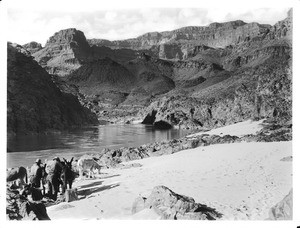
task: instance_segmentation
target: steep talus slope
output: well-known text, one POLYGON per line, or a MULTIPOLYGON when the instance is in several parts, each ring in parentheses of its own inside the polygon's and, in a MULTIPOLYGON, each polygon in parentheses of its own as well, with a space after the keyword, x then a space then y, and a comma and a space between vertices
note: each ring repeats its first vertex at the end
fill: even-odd
MULTIPOLYGON (((101 59, 90 62, 85 64, 75 71, 68 76, 67 79, 69 82, 80 85, 81 90, 84 86, 88 89, 90 87, 99 87, 99 91, 102 90, 109 90, 113 87, 120 89, 118 90, 123 90, 127 91, 132 84, 135 80, 134 76, 123 66, 106 57, 105 59, 101 59)), ((92 93, 98 91, 85 91, 85 93, 92 93)))
POLYGON ((131 71, 135 76, 137 80, 136 86, 146 91, 150 96, 154 96, 158 94, 166 93, 167 92, 175 87, 173 80, 170 77, 172 73, 172 65, 168 62, 162 61, 158 59, 145 55, 144 55, 139 58, 135 60, 129 62, 125 65, 129 71, 131 71))
POLYGON ((91 106, 95 112, 101 110, 102 107, 111 107, 120 103, 124 101, 130 92, 136 80, 134 75, 127 69, 122 65, 106 57, 106 58, 97 60, 84 64, 79 68, 65 78, 65 80, 69 86, 77 86, 79 94, 84 94, 84 100, 85 105, 91 106))
POLYGON ((153 59, 145 54, 136 59, 128 62, 124 66, 108 58, 97 60, 83 65, 65 78, 65 80, 69 86, 75 85, 79 90, 79 92, 85 95, 85 99, 91 101, 91 106, 95 112, 103 111, 106 108, 116 108, 115 105, 134 106, 144 105, 149 102, 149 99, 153 96, 167 92, 175 87, 174 82, 168 76, 173 72, 168 63, 164 63, 156 64, 161 60, 153 59))
POLYGON ((27 56, 22 53, 16 48, 8 44, 8 54, 7 65, 8 79, 7 90, 8 94, 7 99, 7 130, 9 134, 41 133, 50 130, 59 130, 75 126, 81 126, 87 124, 97 124, 98 122, 96 116, 86 109, 81 106, 76 97, 70 94, 65 94, 60 91, 51 80, 51 76, 40 66, 33 60, 31 56, 27 56))

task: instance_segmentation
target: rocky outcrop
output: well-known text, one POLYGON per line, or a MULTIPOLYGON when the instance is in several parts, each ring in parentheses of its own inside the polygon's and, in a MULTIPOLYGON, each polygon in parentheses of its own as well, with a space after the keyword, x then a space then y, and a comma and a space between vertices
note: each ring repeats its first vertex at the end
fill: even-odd
POLYGON ((269 214, 269 219, 272 220, 292 220, 293 218, 293 190, 291 189, 289 193, 278 203, 270 209, 269 214))
POLYGON ((84 34, 80 31, 73 28, 71 29, 61 30, 50 37, 46 44, 44 48, 37 52, 33 54, 33 55, 38 63, 47 70, 50 74, 54 74, 58 75, 63 76, 75 69, 77 69, 81 64, 83 62, 90 58, 90 47, 86 41, 84 34))
POLYGON ((197 136, 191 137, 186 137, 179 139, 168 140, 164 141, 146 144, 138 147, 124 147, 117 149, 105 149, 98 155, 97 155, 102 165, 106 167, 116 167, 121 166, 121 163, 126 161, 137 160, 153 156, 159 156, 168 154, 172 154, 183 150, 196 148, 196 147, 212 145, 217 144, 221 144, 239 142, 243 141, 239 137, 227 135, 223 136, 202 134, 197 136))
POLYGON ((28 57, 32 56, 31 55, 30 51, 27 50, 27 49, 20 45, 15 43, 8 42, 8 45, 12 47, 19 52, 28 57))
POLYGON ((293 16, 293 12, 291 8, 288 12, 288 14, 287 18, 283 20, 278 22, 271 28, 269 33, 267 34, 267 38, 270 39, 277 39, 285 37, 289 37, 291 40, 292 36, 292 28, 293 16))
POLYGON ((8 94, 7 99, 7 127, 8 133, 17 134, 42 133, 51 130, 61 130, 70 127, 80 126, 88 124, 97 124, 98 121, 95 115, 85 108, 82 107, 75 96, 63 93, 58 89, 52 81, 50 75, 33 60, 31 56, 26 56, 18 51, 19 50, 8 44, 7 74, 7 90, 8 94))
POLYGON ((291 141, 292 139, 292 125, 287 123, 282 125, 279 121, 264 121, 264 128, 255 135, 246 135, 242 137, 242 140, 247 141, 266 142, 273 142, 278 141, 276 142, 283 141, 291 141))
POLYGON ((164 96, 158 100, 151 103, 151 105, 144 110, 140 111, 140 115, 145 117, 145 122, 148 116, 153 116, 155 110, 155 122, 151 123, 153 124, 156 122, 163 121, 169 124, 169 125, 179 127, 185 129, 193 129, 205 127, 208 127, 208 125, 203 125, 204 121, 196 119, 198 115, 198 111, 202 110, 203 106, 196 100, 188 97, 180 96, 169 96, 171 97, 164 96))
POLYGON ((183 59, 183 53, 179 45, 175 44, 163 44, 159 45, 159 58, 164 59, 170 59, 179 60, 183 59))
POLYGON ((184 220, 188 219, 199 220, 216 220, 221 218, 222 214, 218 212, 214 209, 202 204, 198 203, 191 197, 180 195, 174 192, 168 188, 164 186, 155 186, 148 197, 141 197, 137 198, 133 204, 132 209, 133 214, 137 213, 144 209, 150 209, 155 211, 159 215, 161 219, 176 220, 184 220))
POLYGON ((142 124, 153 124, 155 121, 157 112, 156 110, 152 110, 152 112, 148 114, 147 115, 142 122, 142 124))
POLYGON ((38 51, 42 49, 42 45, 41 44, 34 41, 31 42, 23 45, 23 47, 27 50, 32 54, 33 54, 38 51))
POLYGON ((119 166, 121 162, 124 162, 134 160, 142 159, 150 156, 149 155, 145 150, 144 150, 136 148, 131 148, 124 147, 117 149, 113 150, 109 149, 105 149, 101 152, 100 159, 101 165, 107 167, 114 167, 119 166))
POLYGON ((30 201, 24 196, 20 195, 18 191, 16 190, 7 189, 6 192, 6 215, 8 220, 50 220, 50 219, 47 213, 45 205, 42 202, 38 201, 36 202, 30 201))
POLYGON ((79 31, 74 28, 62 30, 50 37, 46 44, 44 48, 34 53, 33 54, 35 60, 51 74, 54 74, 60 76, 65 76, 77 69, 84 64, 92 61, 107 57, 109 57, 119 62, 124 62, 136 58, 137 54, 135 51, 127 49, 113 50, 107 47, 90 47, 83 32, 79 31))

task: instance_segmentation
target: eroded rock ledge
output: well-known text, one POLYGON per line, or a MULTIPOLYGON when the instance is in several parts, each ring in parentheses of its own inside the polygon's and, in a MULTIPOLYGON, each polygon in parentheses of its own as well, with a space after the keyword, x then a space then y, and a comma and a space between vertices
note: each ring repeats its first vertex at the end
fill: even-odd
POLYGON ((157 186, 153 188, 152 192, 149 197, 139 197, 134 201, 132 209, 133 214, 137 213, 145 209, 151 209, 163 219, 174 220, 182 220, 186 219, 193 220, 216 220, 221 218, 222 214, 218 212, 214 209, 202 204, 198 203, 191 197, 180 195, 174 192, 165 186, 157 186))

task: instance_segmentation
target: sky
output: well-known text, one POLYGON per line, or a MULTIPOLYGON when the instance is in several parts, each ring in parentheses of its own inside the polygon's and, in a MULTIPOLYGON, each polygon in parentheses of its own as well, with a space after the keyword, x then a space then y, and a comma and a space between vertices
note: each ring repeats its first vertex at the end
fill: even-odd
POLYGON ((186 3, 185 6, 173 4, 167 5, 156 5, 149 7, 140 6, 135 4, 134 8, 128 4, 108 5, 99 4, 104 1, 85 0, 86 4, 81 4, 80 7, 69 1, 56 0, 48 1, 38 1, 34 4, 30 4, 30 0, 25 1, 9 0, 7 7, 7 40, 13 42, 20 44, 24 44, 32 41, 36 41, 44 45, 49 37, 60 30, 68 28, 75 28, 83 31, 87 38, 98 38, 112 40, 118 40, 122 39, 133 38, 148 32, 173 30, 185 26, 205 26, 213 22, 222 22, 240 19, 246 22, 255 22, 268 24, 272 25, 286 17, 289 8, 281 6, 271 9, 269 5, 262 7, 253 6, 243 7, 239 3, 238 7, 222 7, 222 5, 210 5, 207 7, 202 4, 196 4, 191 7, 186 3), (51 3, 52 4, 43 4, 41 3, 51 3))

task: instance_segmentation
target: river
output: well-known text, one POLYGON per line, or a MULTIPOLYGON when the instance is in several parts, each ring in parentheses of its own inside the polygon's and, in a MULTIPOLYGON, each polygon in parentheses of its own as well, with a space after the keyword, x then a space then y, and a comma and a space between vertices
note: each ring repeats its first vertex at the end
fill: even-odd
POLYGON ((56 156, 63 158, 69 159, 72 157, 78 157, 84 154, 100 153, 105 148, 109 148, 132 147, 144 144, 158 141, 169 140, 182 137, 192 132, 191 131, 179 129, 161 130, 154 129, 153 126, 140 124, 124 125, 113 125, 109 124, 107 125, 91 126, 53 134, 41 135, 36 135, 16 136, 8 138, 7 142, 7 146, 9 150, 7 154, 7 167, 25 166, 31 166, 38 157, 44 162, 47 159, 51 159, 56 156))

